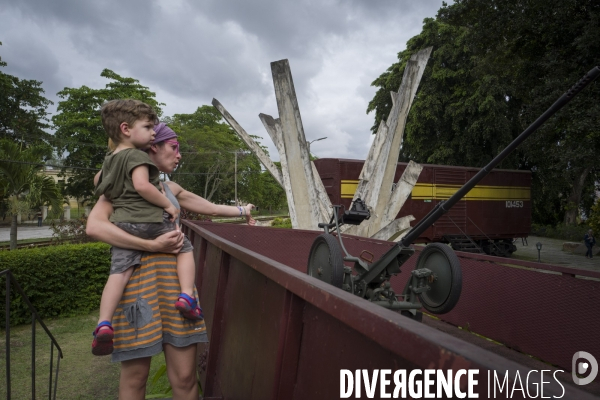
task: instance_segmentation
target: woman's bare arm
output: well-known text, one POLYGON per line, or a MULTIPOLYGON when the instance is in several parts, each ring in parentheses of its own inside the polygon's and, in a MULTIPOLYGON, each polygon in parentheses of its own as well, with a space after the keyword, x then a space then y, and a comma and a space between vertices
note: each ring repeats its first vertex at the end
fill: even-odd
POLYGON ((206 215, 230 217, 245 217, 249 225, 255 225, 256 221, 251 216, 251 210, 255 207, 251 204, 242 207, 241 216, 240 213, 240 209, 235 206, 219 205, 212 203, 201 197, 184 189, 179 185, 171 181, 170 182, 166 182, 173 193, 179 202, 181 207, 189 211, 206 215))
POLYGON ((87 235, 93 238, 118 247, 150 252, 155 252, 178 253, 183 243, 183 235, 179 230, 166 233, 152 240, 141 239, 122 230, 110 222, 109 218, 113 211, 112 203, 103 196, 101 196, 89 215, 86 230, 87 235))

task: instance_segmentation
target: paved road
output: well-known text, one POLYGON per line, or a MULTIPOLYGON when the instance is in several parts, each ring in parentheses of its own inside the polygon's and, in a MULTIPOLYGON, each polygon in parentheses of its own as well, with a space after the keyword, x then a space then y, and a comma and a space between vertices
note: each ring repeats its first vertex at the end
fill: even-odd
MULTIPOLYGON (((35 226, 23 225, 19 225, 17 231, 17 236, 18 240, 26 239, 45 238, 52 238, 52 233, 50 227, 46 226, 39 227, 35 226)), ((0 242, 10 241, 10 227, 6 226, 0 226, 0 242)))
MULTIPOLYGON (((50 228, 46 225, 41 227, 37 227, 37 224, 30 224, 26 223, 18 226, 17 235, 18 240, 28 239, 47 238, 52 238, 52 232, 50 228)), ((0 227, 0 242, 8 242, 10 239, 10 226, 4 225, 0 227)), ((270 226, 272 221, 261 221, 257 220, 257 226, 270 226)))
POLYGON ((562 251, 564 240, 530 236, 527 240, 528 245, 526 247, 520 239, 516 241, 517 250, 512 256, 518 259, 537 262, 538 256, 538 252, 535 244, 539 242, 543 245, 540 254, 540 259, 542 263, 550 264, 559 266, 577 268, 600 271, 600 255, 595 256, 592 260, 585 258, 584 254, 573 254, 569 252, 562 251))

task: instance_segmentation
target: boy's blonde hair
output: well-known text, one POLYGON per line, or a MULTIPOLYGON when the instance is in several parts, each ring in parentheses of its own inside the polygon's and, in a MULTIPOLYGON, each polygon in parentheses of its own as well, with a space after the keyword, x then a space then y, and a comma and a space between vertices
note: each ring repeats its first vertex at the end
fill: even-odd
POLYGON ((110 151, 114 151, 117 147, 117 145, 112 141, 113 140, 109 138, 108 141, 108 147, 110 151))
POLYGON ((129 99, 110 100, 101 107, 101 117, 103 126, 110 139, 116 144, 122 141, 120 125, 125 121, 131 128, 137 120, 149 120, 154 124, 158 123, 157 115, 151 106, 138 100, 129 99))

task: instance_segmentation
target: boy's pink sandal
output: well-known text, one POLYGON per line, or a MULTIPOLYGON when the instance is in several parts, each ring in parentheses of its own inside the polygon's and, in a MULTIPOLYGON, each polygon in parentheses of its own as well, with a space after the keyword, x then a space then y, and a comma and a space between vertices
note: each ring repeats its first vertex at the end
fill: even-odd
POLYGON ((181 313, 184 318, 192 320, 204 320, 202 309, 198 305, 196 299, 191 297, 185 293, 181 293, 177 302, 175 302, 175 308, 181 313))
POLYGON ((92 354, 98 356, 110 355, 113 351, 113 346, 114 330, 111 323, 108 321, 101 321, 93 332, 94 339, 92 345, 92 354))

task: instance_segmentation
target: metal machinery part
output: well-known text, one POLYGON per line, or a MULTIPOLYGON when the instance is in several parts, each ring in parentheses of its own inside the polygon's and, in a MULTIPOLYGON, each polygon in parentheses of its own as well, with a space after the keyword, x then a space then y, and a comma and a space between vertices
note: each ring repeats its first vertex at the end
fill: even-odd
POLYGON ((453 251, 447 246, 437 243, 430 244, 422 251, 402 294, 396 295, 390 285, 390 277, 399 273, 401 265, 413 255, 414 251, 410 246, 415 240, 463 197, 511 152, 555 113, 600 75, 600 67, 594 67, 487 165, 483 168, 447 200, 439 203, 422 219, 397 243, 377 261, 369 263, 360 258, 352 256, 345 249, 339 227, 343 223, 356 225, 371 217, 367 207, 361 199, 356 199, 351 208, 340 213, 342 206, 335 206, 329 223, 318 223, 319 227, 324 229, 324 234, 318 236, 311 248, 307 271, 309 275, 340 288, 340 270, 342 270, 341 283, 342 289, 387 308, 400 311, 405 315, 420 320, 421 316, 419 309, 423 307, 430 312, 440 314, 449 312, 458 302, 462 286, 462 278, 459 260, 453 251), (354 275, 351 268, 344 266, 344 261, 354 263, 354 275), (338 232, 336 240, 329 230, 334 228, 338 232))
POLYGON ((338 242, 333 235, 327 234, 318 235, 312 246, 310 251, 307 274, 320 280, 342 289, 344 269, 344 262, 340 246, 338 242))
POLYGON ((446 313, 453 309, 459 299, 462 287, 462 274, 459 260, 456 255, 447 245, 439 243, 432 243, 425 247, 419 256, 416 266, 415 271, 430 271, 431 273, 428 283, 429 290, 420 293, 419 298, 425 309, 433 313, 440 314, 446 313))
POLYGON ((478 243, 484 252, 489 255, 503 257, 510 257, 517 249, 512 240, 508 239, 497 239, 495 240, 482 240, 478 242, 478 243))
POLYGON ((389 279, 400 272, 400 266, 414 253, 414 249, 396 244, 377 261, 369 263, 362 258, 351 256, 345 249, 342 236, 339 232, 339 227, 344 223, 357 225, 371 216, 361 199, 356 199, 351 210, 340 213, 342 206, 334 206, 334 211, 330 222, 318 224, 324 230, 324 234, 319 235, 313 243, 309 256, 307 273, 311 276, 387 308, 400 311, 405 315, 420 320, 422 315, 418 310, 422 307, 433 313, 445 313, 451 310, 459 299, 462 285, 459 260, 449 247, 435 243, 427 246, 419 258, 417 266, 402 293, 398 296, 391 287, 389 279), (344 261, 354 262, 354 268, 346 267, 344 261), (337 238, 331 233, 330 229, 337 231, 337 238))

